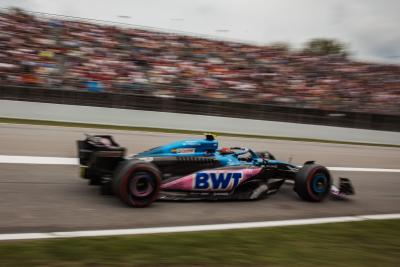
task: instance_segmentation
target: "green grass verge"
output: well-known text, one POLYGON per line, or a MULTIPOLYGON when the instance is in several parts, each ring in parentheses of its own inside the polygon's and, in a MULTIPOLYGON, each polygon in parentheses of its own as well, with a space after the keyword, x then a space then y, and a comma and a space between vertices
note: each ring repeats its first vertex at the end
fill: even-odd
POLYGON ((12 241, 0 242, 0 266, 319 266, 400 266, 400 220, 385 220, 300 226, 203 232, 133 236, 58 239, 29 241, 12 241))
MULTIPOLYGON (((159 128, 147 127, 125 126, 112 125, 96 124, 86 123, 64 122, 58 121, 36 120, 27 119, 11 118, 0 118, 0 123, 25 124, 33 125, 56 126, 71 127, 84 128, 107 129, 121 130, 136 131, 159 132, 166 133, 178 133, 185 134, 202 135, 204 131, 187 130, 171 129, 159 128)), ((320 139, 299 138, 295 137, 288 137, 272 136, 260 135, 240 134, 220 132, 212 132, 219 136, 239 137, 250 138, 267 139, 280 140, 293 141, 312 142, 316 142, 336 144, 359 145, 375 146, 388 147, 400 147, 400 145, 384 144, 357 142, 340 141, 320 139)))

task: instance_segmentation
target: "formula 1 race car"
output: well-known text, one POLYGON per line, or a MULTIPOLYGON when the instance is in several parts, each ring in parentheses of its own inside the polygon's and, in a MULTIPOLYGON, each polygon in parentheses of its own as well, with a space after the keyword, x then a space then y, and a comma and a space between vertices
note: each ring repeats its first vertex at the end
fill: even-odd
POLYGON ((302 167, 276 160, 272 154, 266 151, 258 152, 242 147, 218 148, 218 143, 213 134, 206 134, 204 139, 183 140, 175 142, 126 157, 126 149, 118 145, 110 135, 87 135, 85 140, 77 140, 81 170, 81 177, 88 179, 90 185, 101 185, 101 193, 106 194, 116 194, 124 203, 134 207, 146 207, 158 199, 175 200, 259 199, 277 192, 285 182, 294 184, 294 190, 302 200, 320 202, 330 195, 337 197, 354 194, 354 190, 349 178, 340 178, 339 187, 332 185, 332 177, 327 168, 310 161, 305 162, 302 167))

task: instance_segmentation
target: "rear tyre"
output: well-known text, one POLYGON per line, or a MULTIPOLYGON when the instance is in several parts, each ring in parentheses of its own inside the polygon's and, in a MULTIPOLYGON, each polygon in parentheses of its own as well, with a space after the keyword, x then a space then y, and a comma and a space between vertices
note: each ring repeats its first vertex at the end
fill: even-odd
POLYGON ((153 164, 134 160, 121 163, 120 167, 116 171, 113 180, 113 191, 123 202, 132 207, 144 207, 148 206, 158 198, 161 184, 161 173, 153 164))
POLYGON ((295 185, 294 189, 301 199, 308 201, 315 202, 319 202, 325 199, 328 195, 330 191, 332 181, 329 171, 324 167, 320 165, 314 164, 306 164, 297 174, 295 180, 295 185))

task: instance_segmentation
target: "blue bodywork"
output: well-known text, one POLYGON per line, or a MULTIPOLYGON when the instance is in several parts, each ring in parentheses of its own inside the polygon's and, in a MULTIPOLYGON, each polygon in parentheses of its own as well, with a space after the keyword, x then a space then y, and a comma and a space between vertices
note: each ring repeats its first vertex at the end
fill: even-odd
POLYGON ((196 139, 190 140, 185 140, 177 141, 163 146, 157 147, 140 153, 136 156, 144 157, 157 156, 208 156, 215 153, 218 148, 218 143, 216 140, 196 139))
MULTIPOLYGON (((248 151, 248 156, 246 160, 241 159, 236 153, 221 153, 218 149, 218 141, 213 138, 211 139, 205 138, 207 139, 198 139, 184 140, 178 141, 162 146, 153 148, 135 155, 137 157, 158 157, 183 156, 188 157, 186 156, 194 157, 198 156, 207 157, 213 157, 218 160, 221 166, 251 165, 255 166, 259 166, 264 163, 264 160, 258 156, 251 150, 248 151)), ((282 162, 274 160, 269 160, 268 163, 271 164, 278 164, 282 162)))

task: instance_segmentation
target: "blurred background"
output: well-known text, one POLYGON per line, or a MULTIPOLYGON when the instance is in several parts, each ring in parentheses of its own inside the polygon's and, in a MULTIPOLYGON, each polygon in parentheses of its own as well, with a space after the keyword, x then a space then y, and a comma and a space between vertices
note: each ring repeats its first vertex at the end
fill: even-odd
MULTIPOLYGON (((144 4, 117 2, 109 5, 110 9, 93 10, 88 3, 83 3, 80 10, 61 0, 57 5, 43 1, 4 1, 0 10, 0 82, 3 98, 23 98, 27 90, 37 88, 113 94, 123 94, 182 99, 211 100, 230 102, 346 112, 357 112, 373 114, 400 115, 400 54, 397 44, 389 40, 399 40, 399 31, 388 32, 381 26, 376 28, 375 21, 377 15, 384 26, 386 21, 393 22, 392 11, 381 15, 373 13, 374 4, 369 0, 361 10, 354 9, 354 2, 346 7, 342 1, 329 1, 330 15, 336 19, 321 20, 321 24, 318 28, 309 17, 320 5, 314 1, 307 1, 301 5, 311 10, 301 8, 296 4, 277 4, 274 0, 255 15, 270 16, 273 10, 280 11, 287 7, 287 15, 274 17, 273 25, 265 24, 254 26, 258 21, 268 23, 257 17, 251 17, 251 12, 260 7, 260 1, 249 4, 249 9, 240 14, 240 3, 231 4, 221 1, 208 5, 194 1, 191 9, 183 3, 179 14, 173 12, 175 1, 170 2, 169 9, 160 1, 150 1, 153 7, 147 6, 147 19, 138 15, 138 22, 152 21, 149 27, 130 24, 135 18, 134 14, 145 9, 144 4), (365 24, 352 39, 344 38, 359 24, 365 24), (241 27, 236 28, 230 17, 237 12, 241 27), (363 45, 368 38, 356 38, 367 33, 374 47, 363 45), (226 3, 226 19, 220 16, 220 22, 215 22, 215 17, 223 14, 226 3), (350 29, 344 33, 343 39, 336 38, 338 31, 350 29), (295 7, 301 15, 303 22, 297 20, 300 16, 292 14, 295 7), (189 16, 192 8, 198 12, 196 17, 189 16), (57 16, 48 12, 65 12, 57 16), (13 87, 23 87, 25 92, 19 91, 13 87), (282 34, 277 21, 282 21, 282 34), (87 17, 77 17, 73 15, 87 15, 87 17), (360 14, 363 9, 367 17, 360 14), (199 25, 199 18, 205 22, 199 25), (192 30, 200 33, 186 32, 192 30)), ((395 1, 387 1, 387 11, 399 6, 395 1)), ((104 1, 95 1, 101 6, 104 1)), ((317 18, 322 14, 314 13, 317 18)))

